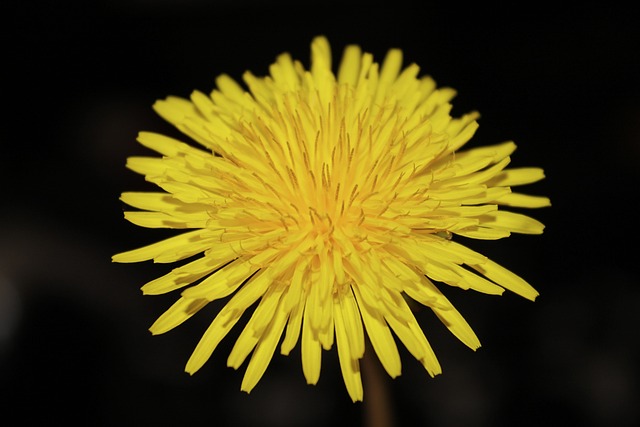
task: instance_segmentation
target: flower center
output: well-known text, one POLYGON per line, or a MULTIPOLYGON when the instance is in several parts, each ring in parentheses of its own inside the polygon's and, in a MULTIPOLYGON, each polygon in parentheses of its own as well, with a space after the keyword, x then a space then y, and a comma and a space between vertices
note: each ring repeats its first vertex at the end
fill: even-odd
POLYGON ((309 213, 310 221, 313 227, 314 231, 317 235, 326 235, 330 236, 333 232, 334 228, 334 222, 331 217, 328 213, 319 213, 316 209, 309 207, 309 213))

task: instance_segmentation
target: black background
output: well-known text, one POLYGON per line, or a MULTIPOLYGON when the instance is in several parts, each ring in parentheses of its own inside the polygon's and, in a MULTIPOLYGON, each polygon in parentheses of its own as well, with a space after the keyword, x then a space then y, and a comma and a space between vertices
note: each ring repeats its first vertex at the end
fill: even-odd
POLYGON ((380 62, 389 47, 403 48, 406 63, 416 62, 441 85, 457 88, 453 115, 480 110, 480 128, 470 145, 485 145, 512 139, 519 145, 511 165, 544 167, 547 179, 530 187, 530 193, 550 196, 554 207, 529 212, 548 226, 543 236, 514 236, 504 241, 468 244, 524 277, 542 293, 535 304, 510 294, 496 298, 450 288, 444 290, 475 329, 484 346, 475 353, 465 348, 427 311, 418 314, 445 372, 432 380, 403 349, 403 376, 387 382, 397 425, 462 426, 536 426, 540 425, 631 426, 640 422, 639 353, 638 337, 640 292, 637 271, 637 209, 640 150, 639 32, 636 13, 615 3, 567 8, 527 2, 488 7, 451 2, 340 2, 119 0, 86 2, 3 2, 2 83, 0 254, 0 384, 3 425, 25 425, 35 421, 70 421, 85 425, 260 425, 267 426, 364 425, 366 404, 352 404, 342 384, 335 349, 324 354, 321 382, 315 387, 305 385, 298 348, 287 358, 276 354, 265 376, 250 395, 239 391, 244 366, 237 372, 225 366, 234 335, 223 341, 208 364, 192 378, 183 372, 184 364, 218 306, 214 306, 170 333, 153 338, 146 329, 176 296, 142 297, 138 287, 168 270, 166 266, 111 264, 110 255, 154 241, 167 234, 135 227, 123 221, 119 192, 148 189, 142 178, 124 168, 126 156, 149 154, 134 141, 139 130, 178 134, 151 110, 151 103, 168 95, 188 96, 192 90, 211 91, 216 76, 224 72, 239 80, 245 69, 264 76, 276 55, 286 50, 308 66, 309 44, 315 35, 328 35, 337 60, 345 44, 358 43, 380 62))

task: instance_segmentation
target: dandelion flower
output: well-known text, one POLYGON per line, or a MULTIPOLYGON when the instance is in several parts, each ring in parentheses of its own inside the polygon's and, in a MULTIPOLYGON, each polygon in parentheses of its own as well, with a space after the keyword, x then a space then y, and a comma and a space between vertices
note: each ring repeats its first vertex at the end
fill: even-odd
POLYGON ((402 51, 391 48, 380 65, 355 45, 346 46, 336 74, 332 70, 332 54, 325 36, 312 40, 310 70, 286 53, 277 57, 265 78, 246 72, 243 86, 225 74, 218 77, 210 95, 195 90, 188 99, 172 96, 154 103, 154 111, 199 144, 199 148, 160 134, 141 131, 138 141, 163 157, 130 157, 126 166, 161 188, 159 192, 123 192, 121 200, 135 209, 124 213, 127 220, 141 227, 185 229, 180 235, 113 256, 115 262, 129 263, 150 260, 158 263, 187 262, 142 287, 143 294, 156 295, 181 290, 179 299, 149 328, 154 335, 176 328, 213 300, 226 300, 199 342, 184 368, 190 375, 199 370, 246 311, 251 315, 229 355, 227 365, 237 369, 250 357, 240 388, 250 393, 263 375, 276 350, 287 356, 300 341, 303 374, 310 385, 319 381, 322 353, 336 345, 343 379, 352 401, 363 400, 360 364, 367 340, 390 377, 401 375, 401 360, 397 345, 400 341, 433 377, 442 369, 409 304, 418 303, 431 309, 453 335, 473 350, 480 346, 477 336, 440 290, 444 284, 498 296, 506 289, 533 301, 538 294, 525 280, 456 240, 456 236, 490 240, 508 237, 510 233, 541 234, 544 226, 532 218, 502 207, 536 208, 550 205, 548 198, 512 192, 512 187, 542 180, 543 170, 533 167, 506 169, 516 146, 511 142, 459 151, 478 128, 475 111, 454 119, 450 114, 454 89, 438 87, 430 76, 420 76, 417 64, 402 67, 402 51))

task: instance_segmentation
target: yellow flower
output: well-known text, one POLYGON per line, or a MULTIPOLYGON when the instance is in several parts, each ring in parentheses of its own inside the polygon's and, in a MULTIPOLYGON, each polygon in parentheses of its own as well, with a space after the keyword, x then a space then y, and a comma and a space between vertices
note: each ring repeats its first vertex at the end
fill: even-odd
POLYGON ((516 146, 511 142, 458 152, 478 128, 475 112, 456 118, 450 117, 452 88, 437 88, 432 77, 419 77, 419 68, 415 63, 402 69, 402 51, 391 49, 380 66, 356 45, 346 46, 336 76, 333 72, 328 39, 319 36, 312 41, 310 70, 284 52, 269 69, 270 76, 260 78, 247 71, 243 76, 248 91, 225 74, 216 79, 217 88, 208 95, 195 90, 189 99, 169 97, 154 104, 157 113, 200 144, 200 149, 160 134, 141 132, 138 141, 163 157, 129 157, 127 166, 161 188, 162 192, 124 192, 121 201, 137 209, 125 213, 125 218, 138 226, 191 230, 154 244, 115 255, 113 261, 170 263, 201 255, 142 287, 143 294, 156 295, 182 289, 180 299, 149 328, 154 335, 174 329, 212 301, 227 299, 186 363, 186 371, 193 374, 208 360, 215 348, 247 310, 253 313, 228 357, 228 365, 237 369, 251 355, 240 389, 250 392, 264 373, 279 343, 281 353, 287 356, 300 340, 303 372, 308 384, 315 384, 320 376, 322 351, 331 349, 335 341, 345 385, 353 402, 364 399, 359 361, 364 356, 366 335, 389 376, 401 375, 401 362, 394 334, 432 377, 442 370, 407 301, 415 301, 431 309, 451 332, 472 350, 481 346, 475 333, 433 282, 498 296, 505 288, 532 301, 539 294, 522 278, 454 240, 454 235, 478 239, 500 239, 514 233, 541 234, 544 225, 524 215, 503 210, 502 206, 534 208, 550 205, 548 198, 512 192, 511 187, 536 182, 545 176, 540 168, 505 169, 516 146))

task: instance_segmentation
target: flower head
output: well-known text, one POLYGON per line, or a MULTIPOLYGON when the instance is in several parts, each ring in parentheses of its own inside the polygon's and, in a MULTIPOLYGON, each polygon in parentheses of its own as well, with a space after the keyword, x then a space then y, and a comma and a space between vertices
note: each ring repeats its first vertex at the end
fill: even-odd
POLYGON ((414 301, 430 308, 451 332, 473 350, 481 345, 469 325, 438 288, 447 285, 499 296, 505 288, 532 301, 539 294, 522 278, 456 241, 455 236, 489 240, 507 237, 511 233, 540 234, 544 226, 532 218, 502 207, 548 207, 549 199, 512 192, 512 186, 532 183, 544 178, 541 168, 506 168, 515 149, 513 141, 459 152, 478 127, 476 112, 455 119, 450 116, 453 89, 439 87, 414 64, 403 68, 401 50, 390 50, 381 65, 356 45, 346 46, 336 75, 332 70, 330 45, 323 36, 312 41, 310 71, 286 54, 279 55, 266 78, 244 73, 245 88, 224 74, 216 79, 217 88, 208 95, 195 90, 189 99, 169 97, 154 104, 156 112, 200 145, 200 149, 160 134, 141 132, 138 141, 163 157, 129 157, 127 166, 161 188, 160 192, 123 192, 122 201, 136 209, 125 213, 125 218, 140 227, 188 229, 172 238, 113 256, 115 262, 155 261, 163 264, 190 259, 167 274, 142 286, 143 293, 152 296, 182 289, 179 298, 149 329, 156 335, 177 327, 213 300, 227 300, 202 337, 185 367, 190 374, 199 370, 246 311, 251 315, 228 357, 228 365, 237 369, 250 357, 240 389, 250 392, 262 377, 277 347, 285 356, 300 342, 304 377, 314 385, 320 376, 322 352, 336 344, 344 383, 354 402, 363 398, 359 360, 365 355, 365 335, 390 377, 401 375, 397 338, 433 377, 442 369, 408 302, 414 301))

